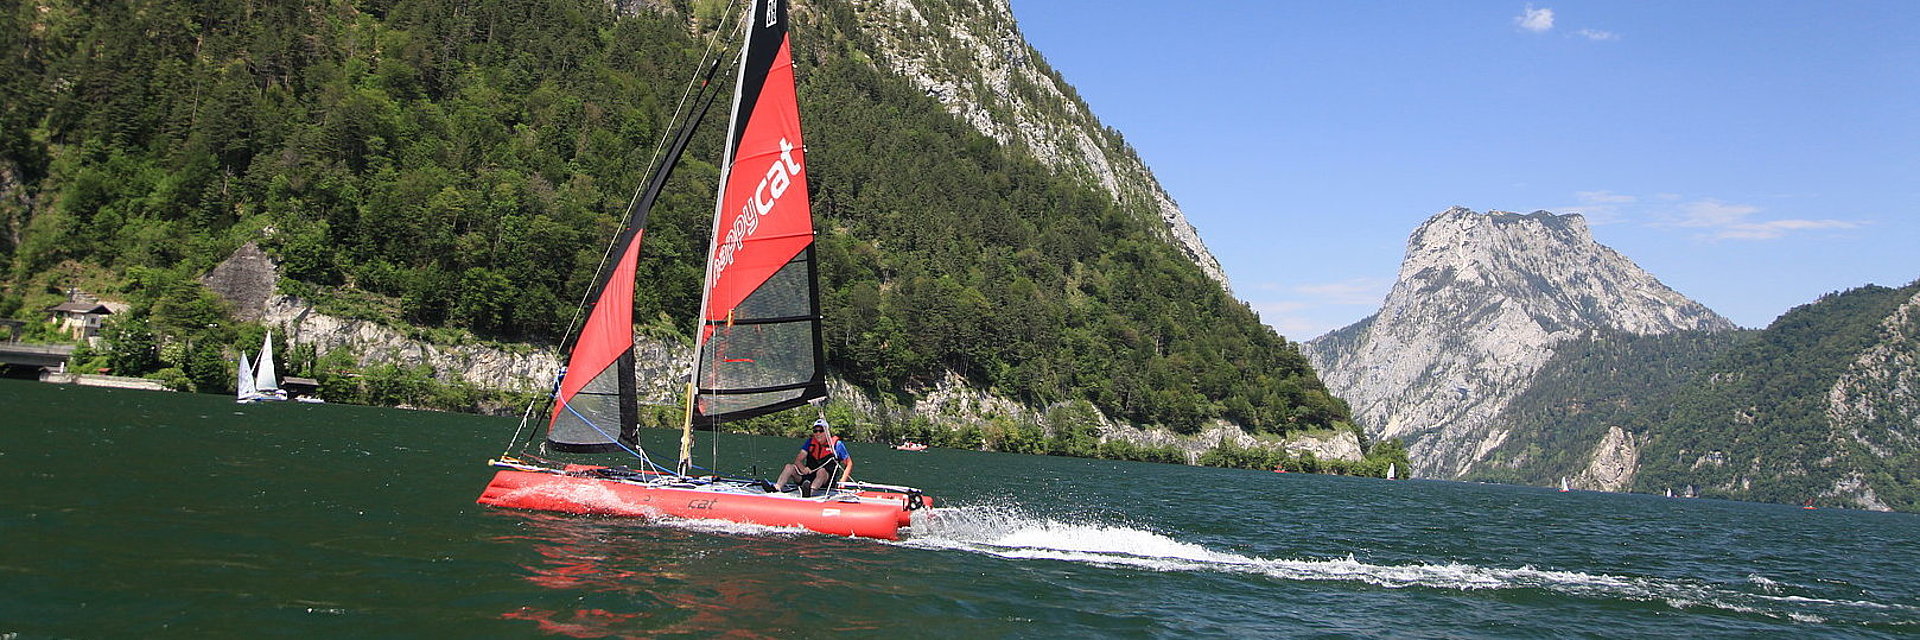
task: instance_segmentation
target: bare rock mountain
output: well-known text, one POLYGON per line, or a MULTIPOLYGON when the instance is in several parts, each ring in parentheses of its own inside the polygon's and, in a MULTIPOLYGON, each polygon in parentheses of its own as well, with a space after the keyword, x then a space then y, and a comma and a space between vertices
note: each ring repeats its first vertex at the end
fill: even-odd
POLYGON ((1058 173, 1075 176, 1111 195, 1118 202, 1158 212, 1166 238, 1222 287, 1230 286, 1226 275, 1177 204, 1118 132, 1103 125, 1069 85, 1023 37, 1007 0, 957 0, 938 2, 919 0, 870 0, 855 4, 862 26, 879 45, 874 54, 880 64, 904 77, 940 101, 948 111, 999 143, 1024 149, 1058 173))
POLYGON ((1828 439, 1868 453, 1864 458, 1881 461, 1885 466, 1870 480, 1858 470, 1837 481, 1823 494, 1865 509, 1888 510, 1889 506, 1874 494, 1874 482, 1892 482, 1903 462, 1910 464, 1920 450, 1920 293, 1915 293, 1880 323, 1874 342, 1852 361, 1826 394, 1828 403, 1826 415, 1831 431, 1828 439))
POLYGON ((1489 211, 1484 214, 1456 206, 1430 218, 1412 233, 1396 284, 1376 315, 1305 343, 1304 348, 1330 389, 1351 404, 1355 416, 1374 438, 1403 438, 1421 477, 1455 478, 1465 473, 1508 436, 1495 420, 1553 354, 1555 346, 1602 329, 1647 336, 1682 330, 1731 330, 1733 323, 1665 286, 1630 260, 1593 240, 1583 216, 1489 211))

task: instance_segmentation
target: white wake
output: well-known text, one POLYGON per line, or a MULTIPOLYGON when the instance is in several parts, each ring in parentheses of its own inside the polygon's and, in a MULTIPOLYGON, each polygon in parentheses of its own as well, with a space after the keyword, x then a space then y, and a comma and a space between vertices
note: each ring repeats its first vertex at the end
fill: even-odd
POLYGON ((1516 568, 1489 567, 1453 562, 1398 564, 1373 564, 1349 557, 1304 559, 1264 558, 1211 549, 1160 533, 1124 525, 1070 521, 1025 515, 1019 508, 999 507, 936 508, 916 515, 912 536, 897 544, 919 548, 958 550, 1010 559, 1059 561, 1163 572, 1214 572, 1263 575, 1277 580, 1363 583, 1385 588, 1426 588, 1448 590, 1488 590, 1533 589, 1575 597, 1664 603, 1676 609, 1709 609, 1806 622, 1823 622, 1835 614, 1848 619, 1893 617, 1908 619, 1920 614, 1920 606, 1780 594, 1779 582, 1753 575, 1743 591, 1739 585, 1719 585, 1691 580, 1648 577, 1632 577, 1521 566, 1516 568))

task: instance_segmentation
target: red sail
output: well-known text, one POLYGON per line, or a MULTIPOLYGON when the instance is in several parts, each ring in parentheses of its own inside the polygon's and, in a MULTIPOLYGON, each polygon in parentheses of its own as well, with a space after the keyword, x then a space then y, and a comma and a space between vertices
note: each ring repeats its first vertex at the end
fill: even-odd
POLYGON ((615 365, 630 354, 634 346, 632 320, 636 264, 644 230, 636 228, 628 232, 613 257, 613 266, 602 282, 588 319, 574 343, 550 419, 548 438, 550 446, 569 451, 608 451, 617 449, 614 437, 623 429, 621 380, 632 376, 615 365))
POLYGON ((817 286, 812 254, 813 228, 808 197, 805 161, 784 2, 759 0, 751 13, 729 140, 728 167, 716 214, 700 343, 698 415, 712 423, 782 410, 825 395, 817 286))

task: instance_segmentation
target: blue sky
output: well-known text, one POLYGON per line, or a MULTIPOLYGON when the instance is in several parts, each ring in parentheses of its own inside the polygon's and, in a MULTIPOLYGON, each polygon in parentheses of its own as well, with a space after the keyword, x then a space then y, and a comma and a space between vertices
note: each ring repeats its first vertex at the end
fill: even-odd
POLYGON ((1473 209, 1587 214, 1597 240, 1630 258, 1678 291, 1751 328, 1826 293, 1871 283, 1898 287, 1920 278, 1920 1, 1772 2, 1362 2, 1095 0, 1011 0, 1025 36, 1107 124, 1122 132, 1180 205, 1227 270, 1235 291, 1287 337, 1302 341, 1363 318, 1377 308, 1394 280, 1408 234, 1429 216, 1456 204, 1473 209))

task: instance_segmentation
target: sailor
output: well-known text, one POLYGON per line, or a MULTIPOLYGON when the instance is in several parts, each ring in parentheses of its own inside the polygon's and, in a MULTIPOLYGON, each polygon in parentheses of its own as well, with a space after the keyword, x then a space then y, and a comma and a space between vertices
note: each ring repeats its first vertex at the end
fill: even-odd
POLYGON ((789 478, 798 481, 803 496, 809 497, 815 492, 824 488, 832 478, 835 471, 839 472, 839 483, 846 483, 850 478, 853 462, 844 443, 838 438, 832 435, 829 423, 823 418, 813 422, 813 433, 802 445, 793 462, 785 466, 774 485, 777 490, 785 491, 789 478))

